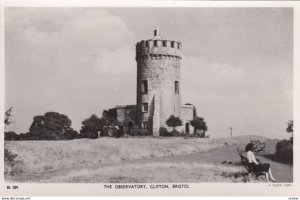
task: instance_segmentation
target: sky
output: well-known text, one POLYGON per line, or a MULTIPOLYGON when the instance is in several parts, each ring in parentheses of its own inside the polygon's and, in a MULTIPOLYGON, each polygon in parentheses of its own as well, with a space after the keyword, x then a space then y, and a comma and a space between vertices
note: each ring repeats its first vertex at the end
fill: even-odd
POLYGON ((208 134, 212 137, 225 137, 230 135, 229 127, 233 127, 233 135, 259 135, 271 138, 282 138, 287 136, 286 129, 288 120, 293 120, 293 8, 5 8, 5 110, 12 106, 14 123, 8 129, 19 133, 28 131, 34 116, 53 111, 68 115, 75 130, 79 131, 83 120, 94 114, 100 116, 103 110, 117 105, 136 104, 136 75, 135 44, 139 41, 152 38, 155 26, 159 25, 161 35, 164 39, 181 40, 183 47, 183 58, 181 62, 181 95, 182 103, 191 103, 196 106, 198 115, 204 118, 208 126, 208 134))

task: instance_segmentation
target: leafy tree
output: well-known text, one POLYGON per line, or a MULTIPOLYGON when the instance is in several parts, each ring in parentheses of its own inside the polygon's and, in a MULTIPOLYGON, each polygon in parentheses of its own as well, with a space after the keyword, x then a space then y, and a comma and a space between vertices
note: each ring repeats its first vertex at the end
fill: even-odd
POLYGON ((290 139, 293 144, 293 120, 290 120, 288 123, 288 127, 286 129, 287 133, 290 133, 291 134, 291 138, 290 139))
POLYGON ((199 117, 196 116, 191 122, 191 124, 194 128, 195 130, 199 130, 203 132, 203 135, 205 135, 205 133, 208 129, 208 128, 204 119, 205 118, 199 117))
POLYGON ((277 161, 283 162, 286 163, 293 163, 293 144, 291 140, 280 140, 276 145, 276 154, 277 161))
POLYGON ((29 130, 30 130, 28 134, 26 134, 26 139, 43 140, 60 140, 73 139, 77 137, 78 133, 71 128, 71 120, 66 115, 55 112, 48 112, 41 116, 35 116, 29 130))
POLYGON ((12 120, 12 115, 13 107, 10 107, 6 112, 5 110, 5 115, 4 120, 5 128, 6 128, 11 124, 15 122, 12 120))
POLYGON ((293 163, 293 120, 291 120, 288 122, 288 126, 286 129, 287 132, 292 134, 290 140, 283 140, 279 141, 276 145, 276 154, 275 154, 278 161, 282 162, 293 163))
POLYGON ((98 133, 102 131, 104 126, 106 126, 107 122, 104 118, 99 118, 97 115, 93 114, 90 118, 86 119, 82 122, 82 127, 80 131, 80 137, 87 138, 98 138, 98 133))
POLYGON ((173 132, 175 132, 175 128, 178 126, 181 126, 182 124, 182 122, 180 118, 176 117, 173 115, 171 115, 168 119, 167 121, 166 119, 166 123, 168 126, 173 128, 173 132))
POLYGON ((106 124, 105 126, 116 125, 118 124, 117 119, 117 110, 114 108, 106 110, 105 109, 102 113, 102 118, 105 120, 106 124))
POLYGON ((292 133, 293 135, 293 120, 291 120, 288 122, 288 126, 286 130, 288 133, 292 133))
POLYGON ((19 140, 19 135, 17 134, 13 131, 5 131, 4 136, 4 140, 6 141, 19 140))

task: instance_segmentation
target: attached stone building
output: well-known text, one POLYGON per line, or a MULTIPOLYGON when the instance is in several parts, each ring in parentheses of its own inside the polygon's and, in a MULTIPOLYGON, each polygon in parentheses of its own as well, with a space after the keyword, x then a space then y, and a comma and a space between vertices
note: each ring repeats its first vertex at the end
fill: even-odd
POLYGON ((140 128, 149 130, 154 136, 158 136, 160 127, 164 127, 170 130, 165 123, 168 118, 172 115, 181 118, 183 125, 177 128, 180 132, 193 133, 193 127, 189 125, 194 115, 194 106, 190 104, 181 105, 180 68, 182 45, 180 41, 176 41, 163 39, 160 35, 158 26, 154 31, 154 37, 151 39, 139 41, 136 45, 137 79, 137 100, 136 105, 118 106, 114 107, 117 111, 117 120, 125 126, 136 126, 140 128))

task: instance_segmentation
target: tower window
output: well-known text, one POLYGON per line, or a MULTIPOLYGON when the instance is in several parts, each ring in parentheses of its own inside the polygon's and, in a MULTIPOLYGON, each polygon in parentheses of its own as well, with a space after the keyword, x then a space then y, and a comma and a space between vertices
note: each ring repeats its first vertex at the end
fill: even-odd
POLYGON ((142 86, 141 90, 142 88, 142 93, 145 94, 149 93, 148 92, 148 81, 147 80, 143 80, 142 82, 142 86))
POLYGON ((167 45, 167 41, 165 39, 163 42, 163 47, 166 47, 167 45))
POLYGON ((154 40, 154 46, 157 47, 157 40, 154 40))
POLYGON ((179 82, 177 81, 175 81, 175 94, 179 94, 179 82))
POLYGON ((171 44, 171 48, 174 48, 174 41, 172 41, 171 44))
POLYGON ((149 41, 146 41, 146 47, 149 47, 149 41))
POLYGON ((142 112, 148 112, 148 103, 143 103, 142 106, 142 112))
POLYGON ((177 49, 180 49, 180 45, 181 44, 177 43, 177 49))

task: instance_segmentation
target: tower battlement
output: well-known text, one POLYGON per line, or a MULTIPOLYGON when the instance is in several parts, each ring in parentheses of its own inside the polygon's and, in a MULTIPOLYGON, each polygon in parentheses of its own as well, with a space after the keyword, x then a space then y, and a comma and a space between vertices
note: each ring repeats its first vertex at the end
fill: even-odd
POLYGON ((136 45, 136 60, 141 59, 171 59, 181 59, 181 57, 182 45, 180 41, 178 41, 162 39, 160 35, 159 29, 157 26, 154 31, 154 35, 153 39, 139 41, 136 45))
POLYGON ((143 40, 137 43, 136 46, 136 59, 147 58, 155 58, 159 57, 164 58, 172 58, 181 59, 181 54, 182 46, 181 42, 169 40, 161 40, 163 39, 156 40, 151 39, 147 40, 143 40))

